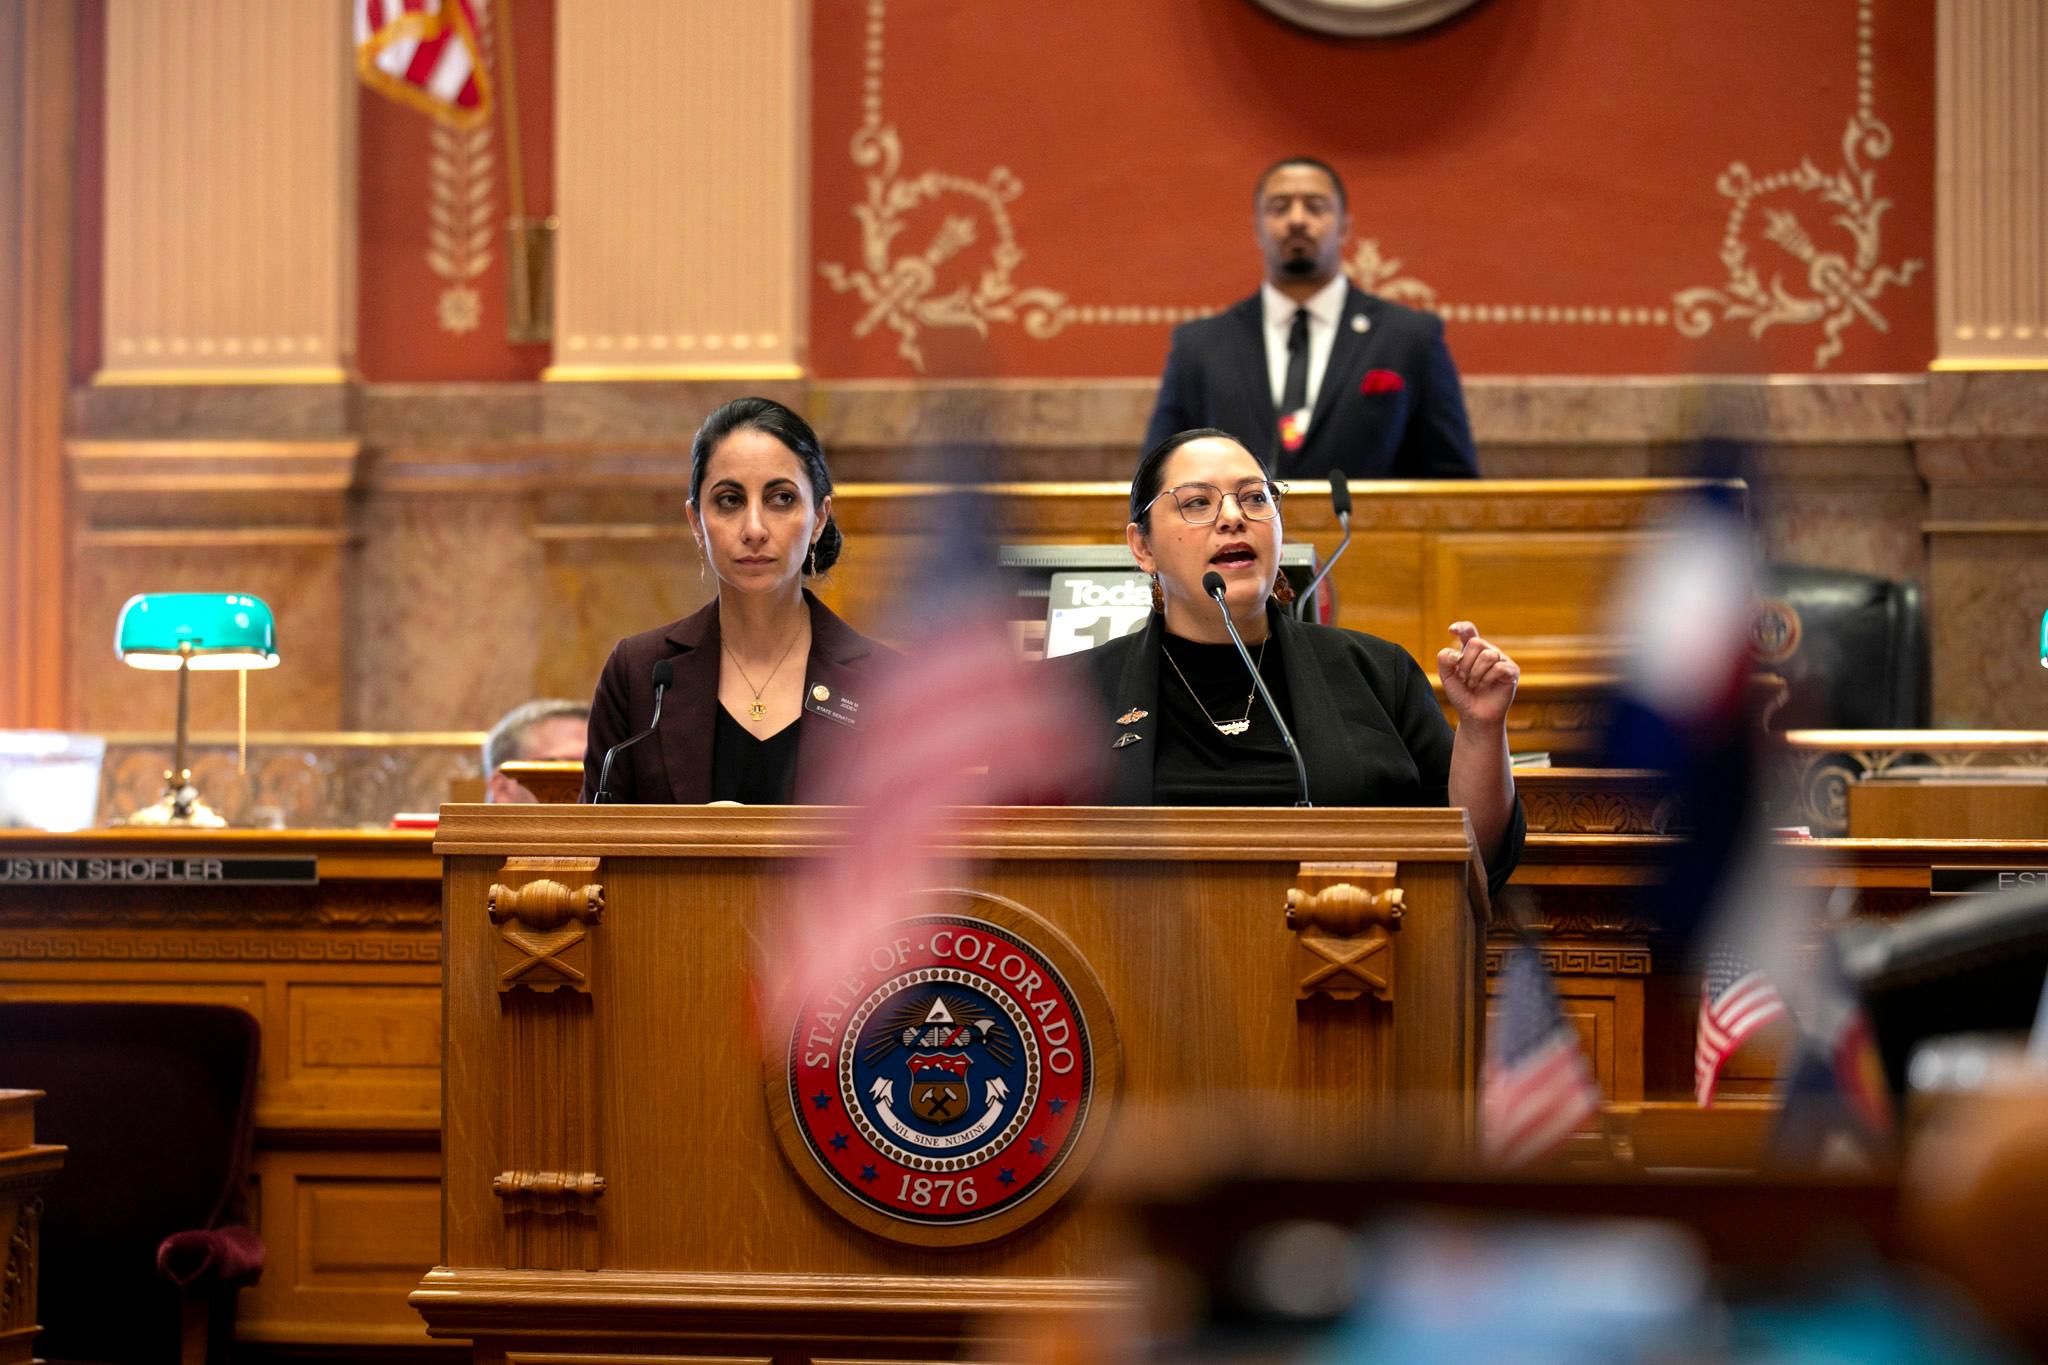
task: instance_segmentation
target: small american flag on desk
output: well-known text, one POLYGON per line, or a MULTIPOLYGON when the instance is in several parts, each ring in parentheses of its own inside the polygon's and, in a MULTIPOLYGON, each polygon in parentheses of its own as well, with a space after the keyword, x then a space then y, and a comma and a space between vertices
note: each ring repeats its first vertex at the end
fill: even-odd
POLYGON ((1600 1095, 1581 1049, 1578 1034, 1564 1019, 1537 949, 1525 940, 1510 947, 1502 971, 1499 1009, 1490 1031, 1482 1080, 1481 1139, 1483 1156, 1490 1164, 1507 1167, 1523 1165, 1552 1151, 1577 1127, 1598 1112, 1600 1095))
POLYGON ((1695 1065, 1696 1098, 1702 1107, 1711 1107, 1721 1070, 1727 1059, 1754 1033, 1784 1013, 1783 999, 1760 970, 1743 955, 1730 947, 1716 946, 1709 954, 1697 1030, 1695 1065))

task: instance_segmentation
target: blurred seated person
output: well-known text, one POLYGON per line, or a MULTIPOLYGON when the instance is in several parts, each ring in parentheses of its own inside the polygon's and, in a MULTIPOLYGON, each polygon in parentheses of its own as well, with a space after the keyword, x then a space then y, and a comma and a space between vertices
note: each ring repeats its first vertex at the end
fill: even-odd
POLYGON ((588 704, 566 699, 540 699, 521 704, 501 718, 488 734, 483 747, 483 768, 486 775, 486 801, 493 803, 533 803, 539 799, 522 784, 502 771, 504 763, 516 761, 573 761, 581 758, 587 745, 588 704))
POLYGON ((692 442, 687 518, 702 561, 717 582, 715 599, 693 615, 618 642, 604 666, 593 699, 582 801, 596 799, 606 751, 654 722, 654 665, 666 660, 673 670, 654 734, 619 753, 609 778, 609 798, 622 803, 826 803, 833 800, 848 756, 863 736, 860 703, 871 692, 877 671, 899 656, 850 628, 804 586, 838 561, 843 537, 832 516, 831 478, 818 438, 802 417, 773 400, 751 396, 727 402, 707 417, 692 442))
POLYGON ((1494 890, 1504 883, 1519 858, 1526 828, 1511 773, 1505 723, 1520 675, 1516 663, 1466 621, 1450 625, 1453 643, 1437 654, 1437 670, 1461 723, 1453 733, 1420 666, 1398 645, 1359 632, 1299 622, 1274 599, 1282 540, 1281 492, 1253 452, 1223 430, 1198 429, 1169 436, 1145 453, 1131 486, 1127 542, 1140 567, 1153 576, 1155 609, 1146 628, 1073 657, 1100 699, 1104 739, 1111 749, 1111 803, 1141 805, 1294 805, 1301 791, 1297 771, 1222 622, 1219 605, 1201 587, 1205 574, 1221 574, 1228 610, 1298 743, 1316 806, 1466 807, 1494 890))
POLYGON ((1325 478, 1333 469, 1360 478, 1427 479, 1478 477, 1477 459, 1459 378, 1439 317, 1357 289, 1344 274, 1343 255, 1351 227, 1346 188, 1333 167, 1302 155, 1269 166, 1255 188, 1254 225, 1266 276, 1257 293, 1214 315, 1175 328, 1145 440, 1147 448, 1184 429, 1213 426, 1231 432, 1283 478, 1325 478))

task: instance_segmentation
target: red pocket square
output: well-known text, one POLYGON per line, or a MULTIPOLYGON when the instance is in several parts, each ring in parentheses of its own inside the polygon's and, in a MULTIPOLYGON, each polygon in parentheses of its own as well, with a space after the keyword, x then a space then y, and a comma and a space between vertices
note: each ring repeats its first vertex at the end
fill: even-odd
POLYGON ((1375 368, 1367 371, 1360 385, 1360 392, 1368 395, 1382 393, 1397 393, 1405 390, 1405 383, 1399 374, 1391 370, 1375 368))

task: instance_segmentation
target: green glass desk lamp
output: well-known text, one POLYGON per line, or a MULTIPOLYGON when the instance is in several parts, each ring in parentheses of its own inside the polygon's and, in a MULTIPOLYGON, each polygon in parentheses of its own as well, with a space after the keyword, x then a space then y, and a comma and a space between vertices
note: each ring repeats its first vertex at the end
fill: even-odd
POLYGON ((178 672, 176 740, 172 767, 165 774, 165 790, 159 801, 130 817, 128 823, 138 825, 220 827, 227 822, 202 801, 192 783, 187 753, 189 673, 196 671, 272 669, 280 662, 275 643, 275 621, 270 607, 259 598, 237 593, 158 593, 134 595, 122 608, 117 629, 116 655, 133 668, 178 672))

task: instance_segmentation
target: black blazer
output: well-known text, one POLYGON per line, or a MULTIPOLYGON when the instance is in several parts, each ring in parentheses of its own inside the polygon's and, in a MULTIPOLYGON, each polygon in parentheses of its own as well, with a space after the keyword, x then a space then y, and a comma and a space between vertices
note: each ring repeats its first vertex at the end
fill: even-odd
MULTIPOLYGON (((1291 701, 1289 721, 1308 774, 1310 797, 1318 806, 1446 806, 1453 735, 1421 666, 1400 646, 1360 632, 1300 622, 1283 611, 1269 614, 1291 701)), ((1054 663, 1082 669, 1101 710, 1088 734, 1109 753, 1110 790, 1104 801, 1117 805, 1152 805, 1161 708, 1159 694, 1165 631, 1162 616, 1154 613, 1145 629, 1054 663), (1140 740, 1115 747, 1117 738, 1135 732, 1140 740), (1135 711, 1145 713, 1131 725, 1118 719, 1135 711)), ((1490 890, 1497 893, 1517 864, 1526 834, 1519 795, 1501 849, 1484 851, 1490 890)))
MULTIPOLYGON (((662 658, 674 659, 674 678, 663 700, 658 731, 616 758, 609 786, 621 803, 702 803, 710 800, 715 715, 721 654, 718 604, 715 599, 703 609, 672 624, 619 641, 604 666, 592 701, 581 801, 593 801, 606 749, 648 726, 653 706, 652 666, 662 658)), ((803 594, 811 619, 811 641, 806 667, 804 709, 800 712, 794 798, 799 803, 830 803, 839 798, 837 780, 848 752, 861 742, 859 723, 837 718, 856 708, 873 690, 878 669, 901 656, 854 631, 807 590, 803 594), (821 684, 828 689, 828 701, 814 705, 813 689, 821 684)))
POLYGON ((1351 478, 1433 479, 1478 477, 1478 465, 1459 380, 1438 318, 1350 287, 1302 448, 1290 455, 1279 450, 1276 409, 1271 394, 1261 296, 1256 294, 1217 315, 1176 327, 1145 441, 1146 449, 1178 431, 1210 426, 1229 432, 1265 458, 1278 477, 1321 478, 1336 468, 1351 478), (1389 371, 1400 383, 1364 393, 1365 378, 1373 371, 1389 371))

